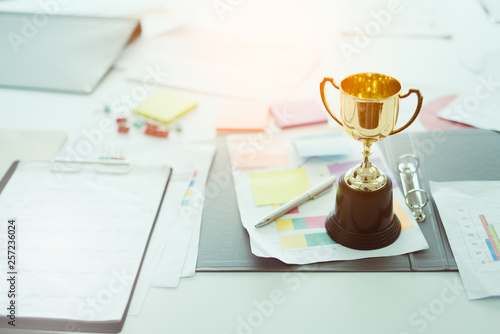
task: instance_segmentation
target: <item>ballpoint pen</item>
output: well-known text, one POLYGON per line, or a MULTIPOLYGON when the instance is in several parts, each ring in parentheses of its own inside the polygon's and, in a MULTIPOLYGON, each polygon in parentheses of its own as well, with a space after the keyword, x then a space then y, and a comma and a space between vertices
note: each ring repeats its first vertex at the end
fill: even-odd
POLYGON ((260 219, 258 223, 254 226, 257 228, 264 226, 270 223, 276 219, 283 215, 290 210, 307 201, 331 189, 331 187, 335 181, 336 177, 332 176, 295 198, 269 214, 260 219))

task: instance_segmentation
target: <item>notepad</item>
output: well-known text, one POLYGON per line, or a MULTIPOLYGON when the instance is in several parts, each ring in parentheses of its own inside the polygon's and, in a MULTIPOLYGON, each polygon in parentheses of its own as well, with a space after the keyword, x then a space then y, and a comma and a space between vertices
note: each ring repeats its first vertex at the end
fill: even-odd
POLYGON ((152 97, 139 104, 138 106, 134 108, 134 112, 163 123, 170 123, 174 118, 178 117, 196 107, 197 103, 191 100, 171 93, 166 91, 161 91, 152 97))
POLYGON ((233 139, 228 141, 229 152, 233 168, 240 169, 261 168, 283 166, 287 166, 289 162, 288 151, 283 138, 277 138, 256 144, 255 141, 250 138, 245 139, 233 139))
POLYGON ((286 203, 310 189, 308 178, 303 168, 296 169, 276 171, 250 174, 250 181, 256 206, 267 205, 286 203))
POLYGON ((329 156, 346 155, 351 153, 351 148, 349 142, 346 140, 339 134, 326 134, 328 135, 313 136, 301 137, 293 139, 293 143, 299 155, 304 158, 315 156, 329 156))
POLYGON ((216 128, 218 132, 264 132, 267 126, 269 119, 269 109, 267 105, 261 104, 248 103, 246 104, 222 105, 220 109, 216 121, 216 128))
POLYGON ((286 128, 309 125, 327 122, 327 118, 321 106, 314 100, 303 100, 301 101, 297 101, 273 104, 270 109, 272 114, 280 128, 286 128))

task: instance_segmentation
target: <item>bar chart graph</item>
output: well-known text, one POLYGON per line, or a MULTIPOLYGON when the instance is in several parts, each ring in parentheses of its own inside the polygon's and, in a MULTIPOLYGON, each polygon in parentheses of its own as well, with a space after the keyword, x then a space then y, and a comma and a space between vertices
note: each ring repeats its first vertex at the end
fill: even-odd
POLYGON ((455 213, 459 223, 461 233, 471 260, 475 268, 478 272, 493 271, 497 271, 500 266, 500 241, 499 237, 500 231, 500 208, 482 208, 480 209, 455 209, 455 213))

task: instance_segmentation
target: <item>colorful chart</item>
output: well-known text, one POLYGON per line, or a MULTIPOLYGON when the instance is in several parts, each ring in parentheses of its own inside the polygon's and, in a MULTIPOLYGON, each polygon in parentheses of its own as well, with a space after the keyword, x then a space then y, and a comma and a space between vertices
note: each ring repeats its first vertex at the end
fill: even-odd
POLYGON ((292 231, 297 230, 309 229, 314 228, 325 228, 326 216, 320 216, 318 217, 295 218, 291 219, 281 219, 276 221, 276 224, 278 232, 292 231))
POLYGON ((491 265, 496 264, 495 267, 500 263, 500 240, 498 236, 500 229, 500 209, 494 208, 479 211, 477 210, 470 210, 458 208, 455 212, 460 225, 460 230, 470 256, 476 270, 480 272, 484 271, 488 271, 492 268, 491 265))
POLYGON ((499 253, 500 245, 500 241, 497 234, 494 226, 493 225, 489 225, 484 215, 480 214, 479 218, 486 233, 488 237, 485 241, 492 256, 493 261, 499 261, 500 259, 500 251, 499 253))
POLYGON ((326 232, 321 233, 315 233, 295 235, 284 236, 280 237, 281 247, 284 249, 297 249, 301 248, 321 246, 332 245, 336 243, 330 238, 326 232))
POLYGON ((296 249, 329 245, 336 244, 327 234, 325 230, 325 226, 326 216, 318 216, 316 217, 295 218, 289 219, 280 219, 276 221, 276 225, 282 249, 296 249))

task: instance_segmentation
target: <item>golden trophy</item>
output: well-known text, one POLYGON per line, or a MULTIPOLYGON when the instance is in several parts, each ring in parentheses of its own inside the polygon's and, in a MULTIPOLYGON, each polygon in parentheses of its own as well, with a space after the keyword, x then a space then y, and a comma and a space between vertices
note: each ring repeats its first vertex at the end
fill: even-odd
POLYGON ((324 78, 320 85, 320 89, 322 100, 328 112, 335 121, 345 128, 350 135, 363 143, 363 161, 349 170, 339 178, 336 200, 336 208, 327 216, 326 227, 329 236, 335 241, 350 248, 365 250, 378 249, 392 244, 399 236, 401 229, 400 221, 393 211, 392 181, 380 170, 370 162, 371 148, 372 144, 386 137, 400 132, 406 128, 415 120, 421 109, 423 98, 419 90, 410 89, 407 94, 400 94, 402 87, 398 81, 390 76, 374 73, 361 73, 347 77, 340 82, 340 86, 336 84, 333 78, 324 78), (400 128, 394 129, 398 118, 400 98, 407 98, 412 93, 416 93, 418 100, 416 110, 410 120, 400 128), (330 108, 325 96, 324 90, 327 81, 340 91, 340 117, 334 114, 330 108))

